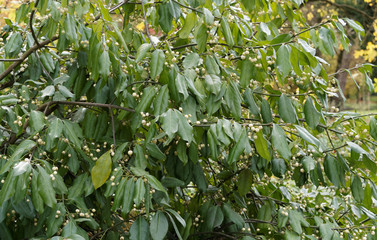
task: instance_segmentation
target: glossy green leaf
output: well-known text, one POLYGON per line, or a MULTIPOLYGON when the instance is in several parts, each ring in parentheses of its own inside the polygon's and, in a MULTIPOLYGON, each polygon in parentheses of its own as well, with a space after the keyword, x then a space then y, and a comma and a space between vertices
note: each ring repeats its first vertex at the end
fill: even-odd
POLYGON ((244 152, 246 144, 247 139, 246 136, 246 131, 242 131, 241 135, 240 135, 232 149, 231 149, 227 160, 229 164, 232 164, 238 161, 241 154, 244 152))
POLYGON ((130 229, 130 240, 147 240, 151 239, 151 237, 148 223, 147 222, 143 217, 138 217, 135 222, 134 221, 130 229))
POLYGON ((224 35, 226 41, 229 46, 231 47, 235 44, 232 33, 228 20, 226 17, 222 17, 221 25, 222 31, 222 32, 224 35))
POLYGON ((300 136, 306 141, 311 144, 316 145, 314 146, 319 146, 320 144, 319 140, 316 138, 311 134, 304 128, 300 126, 296 125, 295 126, 300 136))
POLYGON ((280 158, 273 158, 271 162, 272 166, 272 172, 273 172, 275 176, 280 177, 280 178, 283 177, 287 169, 286 165, 284 160, 280 158))
POLYGON ((315 129, 319 123, 321 118, 321 115, 317 110, 315 106, 311 97, 309 96, 308 96, 305 103, 304 108, 305 119, 308 126, 312 128, 313 129, 315 129))
POLYGON ((111 158, 110 151, 108 151, 102 155, 96 162, 95 166, 92 168, 91 172, 91 176, 94 188, 97 189, 103 185, 109 177, 112 169, 112 163, 111 158))
POLYGON ((371 117, 369 122, 370 134, 376 141, 377 139, 377 119, 375 117, 371 117))
POLYGON ((159 211, 157 211, 155 215, 153 217, 150 224, 150 230, 152 234, 151 235, 153 240, 163 240, 165 237, 167 233, 169 225, 168 221, 166 217, 163 212, 159 211))
POLYGON ((297 116, 295 108, 293 107, 291 99, 286 95, 284 94, 282 94, 279 99, 279 102, 278 109, 280 117, 287 123, 296 123, 297 116))
POLYGON ((352 194, 356 201, 358 202, 362 202, 364 199, 364 189, 362 185, 362 183, 360 179, 357 175, 353 175, 355 176, 352 176, 351 185, 352 194))
POLYGON ((160 75, 163 69, 163 66, 165 62, 165 55, 163 51, 159 49, 156 49, 152 54, 150 66, 150 75, 152 79, 156 79, 156 77, 160 75))
POLYGON ((160 4, 160 5, 158 9, 159 17, 159 21, 158 21, 160 25, 162 30, 166 33, 168 33, 172 28, 172 23, 173 17, 170 11, 170 7, 168 3, 163 3, 165 4, 160 4))
POLYGON ((138 62, 139 62, 144 59, 147 54, 148 53, 152 46, 152 45, 148 43, 143 43, 145 44, 140 45, 138 49, 137 50, 136 57, 135 61, 138 62))
POLYGON ((162 127, 166 133, 169 137, 170 138, 172 138, 174 134, 178 132, 178 124, 176 124, 179 120, 177 115, 174 110, 170 109, 167 112, 162 115, 163 118, 162 127))
POLYGON ((199 52, 203 52, 206 48, 207 40, 208 37, 207 28, 205 24, 202 24, 198 31, 197 30, 196 36, 195 38, 198 46, 199 52))
POLYGON ((274 123, 271 136, 272 138, 272 144, 273 146, 279 153, 284 159, 290 159, 291 155, 291 153, 284 130, 278 125, 274 123))
POLYGON ((289 60, 290 58, 290 50, 288 46, 284 45, 282 45, 277 52, 277 57, 276 61, 277 67, 279 71, 282 75, 282 78, 284 78, 289 74, 292 69, 292 67, 289 60))
POLYGON ((267 141, 264 136, 262 131, 260 131, 256 133, 257 138, 254 141, 256 149, 259 155, 265 159, 269 161, 271 158, 271 157, 268 146, 267 141))
POLYGON ((238 177, 237 185, 238 189, 238 191, 242 197, 243 196, 245 195, 249 192, 253 182, 253 175, 250 169, 245 169, 241 171, 238 177))
POLYGON ((221 225, 223 221, 224 217, 224 215, 220 207, 218 206, 211 206, 206 213, 205 220, 205 229, 211 231, 212 229, 217 227, 221 225))
POLYGON ((37 178, 38 188, 38 192, 41 197, 43 200, 44 204, 45 204, 50 207, 53 208, 57 202, 54 189, 53 189, 51 177, 47 173, 44 168, 40 167, 42 166, 37 166, 39 173, 37 178))
POLYGON ((34 132, 38 132, 43 129, 45 125, 45 121, 44 117, 45 117, 43 113, 39 111, 31 111, 30 116, 30 125, 32 129, 34 132))
POLYGON ((197 15, 193 12, 192 12, 186 15, 185 22, 182 28, 179 33, 179 37, 183 39, 187 38, 191 32, 191 31, 194 27, 197 21, 197 15))

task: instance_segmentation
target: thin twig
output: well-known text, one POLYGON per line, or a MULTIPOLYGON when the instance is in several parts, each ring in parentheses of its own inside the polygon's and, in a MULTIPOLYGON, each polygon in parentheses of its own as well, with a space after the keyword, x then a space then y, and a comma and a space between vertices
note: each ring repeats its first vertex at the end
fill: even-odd
POLYGON ((181 6, 182 7, 186 8, 199 13, 204 14, 203 12, 199 10, 185 5, 175 0, 173 0, 171 1, 181 6))
POLYGON ((149 26, 146 15, 145 10, 144 4, 143 0, 141 2, 143 12, 144 20, 146 31, 147 37, 149 38, 150 42, 155 50, 156 50, 156 47, 150 35, 149 30, 149 26))
POLYGON ((51 101, 41 105, 42 106, 53 105, 70 105, 85 106, 98 107, 103 108, 107 108, 118 109, 130 112, 135 112, 135 110, 133 109, 128 108, 119 106, 117 105, 107 104, 88 102, 70 101, 51 101))
POLYGON ((34 40, 37 46, 40 48, 42 47, 39 42, 36 35, 35 34, 33 27, 33 18, 35 14, 35 10, 39 3, 39 0, 37 0, 33 9, 30 16, 30 21, 29 21, 31 33, 34 40))
POLYGON ((22 59, 20 58, 16 58, 18 59, 0 59, 0 62, 15 62, 22 61, 22 59))

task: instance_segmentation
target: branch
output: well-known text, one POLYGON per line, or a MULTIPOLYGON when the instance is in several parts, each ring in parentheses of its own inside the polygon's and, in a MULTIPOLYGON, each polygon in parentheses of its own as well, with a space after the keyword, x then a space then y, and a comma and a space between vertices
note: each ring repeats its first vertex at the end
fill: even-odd
POLYGON ((192 236, 209 235, 216 235, 221 236, 226 238, 231 239, 237 240, 238 238, 228 234, 221 232, 196 232, 198 233, 194 233, 190 235, 189 234, 189 238, 194 237, 192 236))
POLYGON ((202 11, 196 9, 185 5, 175 0, 173 0, 171 1, 181 6, 182 7, 186 8, 199 13, 204 14, 202 11))
MULTIPOLYGON (((40 43, 39 42, 39 47, 37 44, 27 50, 19 59, 19 60, 10 65, 5 71, 0 74, 0 81, 6 77, 9 74, 24 61, 25 61, 26 58, 36 50, 37 50, 58 39, 58 36, 53 36, 50 40, 46 40, 40 43)), ((13 85, 14 84, 9 82, 0 85, 0 90, 13 85)))
POLYGON ((326 24, 330 22, 332 22, 331 18, 330 20, 328 20, 322 23, 314 25, 314 26, 308 28, 293 35, 292 38, 296 37, 297 36, 313 29, 315 29, 326 24))
POLYGON ((39 3, 39 0, 37 0, 33 9, 31 13, 29 24, 30 24, 30 28, 32 35, 33 38, 36 44, 40 49, 41 47, 36 35, 35 34, 33 27, 33 18, 35 14, 35 10, 39 3))
POLYGON ((50 105, 48 106, 55 105, 74 105, 92 107, 96 107, 114 109, 118 109, 130 112, 135 112, 135 110, 133 109, 128 108, 119 106, 118 105, 106 104, 96 103, 88 102, 70 101, 51 101, 41 105, 41 107, 45 106, 50 105))
POLYGON ((17 59, 0 59, 0 62, 12 62, 23 61, 19 58, 17 59))
POLYGON ((313 2, 316 1, 322 1, 327 3, 338 8, 347 9, 349 10, 347 11, 353 12, 351 13, 357 12, 369 19, 373 21, 376 20, 371 16, 370 16, 366 13, 363 11, 359 9, 354 7, 347 4, 340 4, 333 2, 332 2, 329 0, 312 0, 313 2))

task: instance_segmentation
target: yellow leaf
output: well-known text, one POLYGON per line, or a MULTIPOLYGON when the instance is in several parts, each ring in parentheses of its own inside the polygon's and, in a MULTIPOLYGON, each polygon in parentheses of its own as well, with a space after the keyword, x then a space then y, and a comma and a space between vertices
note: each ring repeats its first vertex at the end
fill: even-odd
POLYGON ((92 168, 91 172, 91 176, 93 184, 95 189, 97 189, 103 185, 109 177, 111 172, 112 167, 112 163, 111 159, 110 150, 109 151, 105 153, 97 160, 96 165, 92 168))
POLYGON ((145 25, 144 22, 142 22, 137 25, 136 26, 137 30, 142 31, 146 30, 145 29, 145 25))

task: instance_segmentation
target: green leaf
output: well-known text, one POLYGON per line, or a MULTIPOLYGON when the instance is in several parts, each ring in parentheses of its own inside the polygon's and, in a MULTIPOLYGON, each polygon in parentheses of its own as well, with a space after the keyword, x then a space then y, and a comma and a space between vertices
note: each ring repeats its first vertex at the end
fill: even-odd
MULTIPOLYGON (((182 115, 182 113, 176 110, 175 109, 175 113, 178 121, 178 135, 184 140, 190 143, 192 142, 193 138, 193 127, 189 124, 187 119, 182 115)), ((177 124, 177 122, 174 123, 177 124)))
POLYGON ((376 118, 372 116, 371 118, 370 116, 369 128, 370 126, 370 134, 376 141, 377 139, 377 120, 376 118))
POLYGON ((305 156, 302 161, 303 166, 304 170, 308 173, 315 169, 315 163, 314 159, 308 156, 305 156))
POLYGON ((189 69, 190 68, 195 67, 199 64, 200 60, 200 58, 199 54, 195 53, 191 53, 187 55, 183 61, 182 64, 185 69, 189 69))
POLYGON ((335 54, 334 45, 335 43, 331 35, 331 30, 328 29, 324 27, 321 27, 319 30, 319 39, 321 40, 320 43, 322 47, 326 52, 328 54, 331 56, 334 56, 335 54))
POLYGON ((305 103, 304 108, 304 109, 305 118, 307 125, 313 129, 315 129, 319 123, 321 118, 321 113, 317 111, 312 99, 310 96, 308 96, 305 103))
POLYGON ((206 216, 202 216, 206 219, 204 220, 205 228, 206 230, 210 231, 219 226, 220 226, 223 221, 224 217, 224 215, 220 207, 218 206, 211 206, 206 213, 206 216))
POLYGON ((142 178, 138 178, 135 185, 135 191, 134 198, 133 200, 137 208, 138 207, 139 207, 141 203, 144 199, 146 189, 145 188, 145 184, 143 179, 142 178))
POLYGON ((172 23, 173 17, 170 11, 170 7, 168 3, 163 3, 165 4, 160 4, 158 11, 159 17, 159 23, 161 27, 162 30, 166 33, 168 33, 172 28, 172 23))
POLYGON ((227 18, 223 16, 221 22, 221 24, 222 32, 228 45, 231 47, 235 44, 234 41, 231 29, 229 25, 229 23, 227 18))
POLYGON ((284 159, 289 160, 291 157, 291 152, 289 148, 285 133, 283 129, 278 125, 277 124, 273 124, 272 135, 271 133, 272 140, 272 144, 273 146, 284 159))
POLYGON ((223 212, 226 218, 227 218, 234 223, 240 228, 245 224, 244 219, 237 213, 231 208, 229 204, 225 203, 223 206, 223 212))
POLYGON ((238 187, 238 191, 242 197, 243 196, 245 195, 250 191, 253 181, 253 175, 250 169, 243 169, 238 176, 237 187, 238 187))
POLYGON ((91 176, 94 188, 97 189, 103 185, 109 177, 111 172, 112 167, 112 163, 111 159, 110 150, 105 153, 97 160, 95 165, 92 169, 91 172, 91 176))
POLYGON ((176 88, 178 92, 183 98, 183 100, 186 100, 188 98, 189 94, 187 90, 187 84, 186 80, 184 76, 178 73, 175 79, 176 88))
POLYGON ((141 99, 135 110, 135 111, 139 113, 142 112, 148 112, 150 106, 156 94, 156 89, 153 87, 148 87, 144 89, 142 98, 141 99))
POLYGON ((192 12, 188 14, 187 15, 185 19, 185 23, 183 27, 182 28, 179 33, 179 37, 183 39, 188 38, 188 37, 191 32, 191 31, 194 27, 197 21, 197 17, 195 13, 196 12, 192 12))
POLYGON ((112 19, 109 13, 109 9, 105 8, 100 0, 95 1, 97 2, 97 3, 100 7, 100 11, 102 16, 104 20, 111 22, 112 20, 112 19))
POLYGON ((51 85, 49 86, 48 86, 44 89, 41 91, 41 98, 43 98, 47 96, 53 96, 55 92, 55 87, 51 85))
POLYGON ((205 23, 208 25, 212 25, 214 21, 214 17, 211 11, 206 8, 203 8, 204 18, 205 23))
POLYGON ((302 229, 301 225, 308 227, 309 225, 306 221, 301 213, 295 210, 289 210, 289 221, 293 230, 297 233, 300 234, 302 233, 302 229))
POLYGON ((136 144, 134 148, 135 158, 135 167, 142 169, 145 169, 147 167, 147 163, 148 163, 143 149, 140 145, 136 144))
POLYGON ((184 165, 187 164, 188 160, 187 149, 187 147, 184 141, 179 141, 179 142, 177 146, 178 157, 182 162, 184 165))
POLYGON ((186 226, 186 223, 184 219, 174 210, 169 208, 170 209, 166 209, 166 211, 172 214, 180 224, 184 227, 186 226))
POLYGON ((282 94, 279 99, 279 102, 278 109, 280 117, 287 123, 296 123, 297 115, 294 107, 293 107, 291 99, 286 95, 284 94, 282 94))
POLYGON ((229 164, 233 164, 235 162, 239 160, 240 155, 244 152, 246 145, 246 141, 248 141, 246 135, 246 131, 244 130, 243 129, 241 134, 235 143, 235 144, 231 149, 227 160, 229 164))
POLYGON ((164 64, 165 60, 165 55, 163 51, 159 49, 156 49, 152 54, 150 66, 150 75, 152 79, 156 79, 156 77, 160 75, 163 69, 164 64))
POLYGON ((196 40, 199 51, 200 52, 204 52, 206 48, 208 35, 207 30, 207 28, 205 24, 202 24, 198 31, 197 30, 196 36, 196 40))
POLYGON ((38 132, 44 128, 45 124, 44 114, 42 112, 33 110, 30 114, 30 125, 32 129, 34 132, 38 132))
POLYGON ((5 180, 5 181, 2 185, 0 192, 0 206, 3 206, 4 203, 13 196, 16 190, 16 184, 17 182, 13 174, 13 172, 12 172, 10 173, 9 173, 5 180))
POLYGON ((263 120, 264 123, 269 123, 273 121, 272 113, 270 105, 265 99, 263 99, 261 105, 261 113, 263 120))
POLYGON ((369 153, 357 144, 353 142, 349 141, 347 141, 347 144, 351 149, 352 150, 355 152, 360 153, 358 154, 363 154, 369 156, 369 153))
POLYGON ((280 158, 273 158, 271 162, 272 164, 272 171, 274 175, 280 178, 282 178, 283 177, 285 173, 287 168, 284 160, 280 158))
POLYGON ((207 90, 216 95, 218 95, 221 89, 221 81, 219 77, 215 75, 206 75, 205 78, 205 82, 207 90))
POLYGON ((36 144, 34 141, 26 139, 26 140, 23 141, 18 145, 13 153, 9 159, 3 166, 0 171, 0 175, 1 175, 8 171, 12 165, 13 164, 21 159, 22 156, 36 146, 36 144))
POLYGON ((167 195, 167 192, 163 185, 162 185, 160 181, 159 181, 153 176, 148 174, 144 176, 148 179, 149 184, 155 189, 164 193, 167 195))
POLYGON ((360 36, 363 37, 365 36, 365 31, 361 24, 358 22, 348 18, 344 18, 344 19, 348 24, 350 26, 356 31, 354 32, 357 32, 359 36, 360 41, 361 40, 360 36))
POLYGON ((167 85, 165 85, 161 87, 158 94, 153 102, 153 105, 154 113, 156 116, 160 115, 165 112, 168 106, 169 96, 169 90, 167 85))
POLYGON ((224 97, 228 107, 229 107, 230 111, 234 117, 235 119, 239 120, 241 116, 241 107, 242 97, 240 94, 240 92, 236 84, 235 84, 232 80, 228 86, 227 85, 226 91, 224 97))
POLYGON ((55 197, 55 192, 52 185, 51 178, 47 173, 44 168, 40 167, 42 166, 37 166, 39 172, 37 181, 38 185, 38 192, 41 197, 46 205, 52 208, 54 207, 57 202, 56 198, 55 197))
POLYGON ((254 116, 255 117, 259 118, 260 112, 258 107, 254 99, 253 95, 254 95, 251 89, 249 88, 248 87, 245 91, 244 96, 245 101, 247 104, 250 111, 254 116))
POLYGON ((364 198, 364 189, 362 185, 362 183, 360 179, 357 175, 353 175, 351 181, 351 186, 352 194, 357 202, 363 202, 364 198))
POLYGON ((151 238, 150 233, 149 226, 146 220, 142 217, 138 217, 134 223, 132 225, 130 229, 130 240, 148 240, 151 238))
POLYGON ((14 176, 17 176, 22 174, 26 172, 31 170, 31 166, 30 161, 23 161, 16 163, 14 167, 13 168, 13 172, 14 176))
POLYGON ((153 217, 150 224, 150 230, 152 234, 152 239, 155 240, 163 240, 165 237, 167 233, 169 225, 166 217, 163 212, 159 211, 157 211, 155 215, 153 217))
POLYGON ((13 32, 13 34, 12 34, 4 47, 5 52, 9 57, 13 57, 20 51, 22 43, 23 42, 21 34, 18 32, 13 32))
POLYGON ((268 161, 272 158, 271 157, 268 147, 267 140, 265 139, 262 131, 260 131, 256 133, 257 138, 254 141, 256 149, 259 155, 268 161))
POLYGON ((151 49, 152 45, 148 43, 143 43, 145 44, 140 45, 138 49, 137 50, 135 62, 137 63, 144 59, 150 49, 151 49))
POLYGON ((69 139, 69 141, 73 143, 75 147, 80 148, 81 148, 82 144, 82 142, 79 138, 82 134, 82 133, 77 131, 77 129, 78 129, 82 130, 76 124, 71 122, 67 120, 63 120, 64 127, 63 130, 64 135, 69 139))
POLYGON ((252 70, 252 62, 247 59, 242 61, 241 69, 240 84, 242 88, 246 88, 250 83, 251 77, 252 79, 253 74, 251 70, 252 70))
POLYGON ((336 187, 340 187, 342 183, 342 170, 340 167, 336 158, 329 154, 327 155, 326 155, 324 163, 324 169, 326 174, 329 179, 336 187))
POLYGON ((69 14, 67 14, 65 19, 64 22, 64 26, 65 34, 71 42, 76 42, 78 38, 77 37, 76 21, 75 21, 74 17, 69 14))
POLYGON ((174 110, 170 109, 167 112, 162 115, 163 119, 162 123, 162 127, 170 139, 171 138, 174 136, 174 134, 178 132, 178 126, 177 122, 179 121, 178 117, 174 110))
POLYGON ((164 154, 156 144, 152 143, 147 143, 146 146, 146 148, 149 154, 154 158, 158 160, 165 160, 166 158, 165 154, 164 154))
POLYGON ((277 52, 276 54, 277 58, 276 61, 277 67, 282 76, 282 78, 285 78, 290 72, 292 68, 289 60, 290 58, 290 52, 289 47, 285 45, 281 45, 281 46, 277 52))
POLYGON ((319 147, 320 143, 319 140, 312 135, 304 128, 300 126, 296 125, 295 126, 299 134, 303 139, 309 143, 314 145, 318 147, 319 147))

